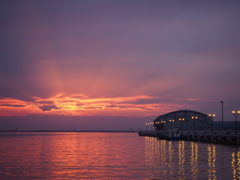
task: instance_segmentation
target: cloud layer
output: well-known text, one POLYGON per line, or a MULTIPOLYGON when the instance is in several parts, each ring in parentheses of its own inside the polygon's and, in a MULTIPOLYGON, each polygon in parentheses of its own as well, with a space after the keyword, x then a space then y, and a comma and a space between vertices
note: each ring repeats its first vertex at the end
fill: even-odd
POLYGON ((99 1, 50 1, 46 0, 36 1, 20 1, 0 1, 0 22, 2 26, 0 36, 0 59, 0 116, 12 116, 30 114, 50 114, 88 116, 94 115, 107 116, 154 116, 174 110, 187 108, 197 110, 201 112, 221 114, 220 100, 224 100, 227 113, 240 108, 239 84, 240 50, 240 20, 239 1, 201 1, 197 2, 187 1, 99 1))

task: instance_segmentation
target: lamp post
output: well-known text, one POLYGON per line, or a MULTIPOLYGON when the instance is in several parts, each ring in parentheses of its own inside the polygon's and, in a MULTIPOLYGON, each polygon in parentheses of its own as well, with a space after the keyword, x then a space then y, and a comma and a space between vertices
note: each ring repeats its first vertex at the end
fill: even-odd
POLYGON ((186 119, 182 118, 179 118, 179 120, 181 123, 181 134, 182 132, 182 122, 186 119))
POLYGON ((235 121, 236 125, 235 135, 236 134, 237 136, 237 128, 238 130, 237 124, 238 126, 237 121, 237 117, 239 116, 240 112, 240 111, 232 111, 232 113, 236 119, 235 121))
POLYGON ((151 131, 152 131, 153 123, 152 122, 150 123, 151 127, 151 131))
POLYGON ((194 135, 195 133, 195 120, 199 117, 195 116, 192 116, 192 118, 194 122, 194 135))
POLYGON ((223 101, 221 101, 222 107, 222 129, 223 127, 223 101))
POLYGON ((209 118, 210 116, 212 120, 211 123, 211 135, 213 132, 213 120, 215 116, 215 114, 209 114, 209 118))
MULTIPOLYGON (((161 121, 162 124, 166 123, 166 121, 161 121)), ((164 124, 163 126, 163 131, 164 129, 164 124)))
POLYGON ((148 132, 148 127, 149 123, 146 123, 147 129, 148 132))
POLYGON ((174 121, 175 120, 169 120, 170 123, 171 121, 171 130, 174 128, 172 127, 174 122, 174 121))
POLYGON ((157 124, 161 123, 158 121, 156 121, 153 123, 155 127, 155 130, 159 128, 158 127, 157 124))

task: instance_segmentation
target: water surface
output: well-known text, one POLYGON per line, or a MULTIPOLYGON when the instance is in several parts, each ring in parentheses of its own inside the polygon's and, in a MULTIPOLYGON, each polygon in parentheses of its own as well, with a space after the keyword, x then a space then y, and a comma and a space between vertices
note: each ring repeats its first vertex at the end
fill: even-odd
POLYGON ((238 147, 186 141, 171 141, 161 140, 151 137, 140 137, 135 133, 106 133, 88 132, 84 133, 76 132, 13 132, 11 133, 0 133, 0 179, 26 179, 30 178, 35 179, 114 179, 196 179, 222 179, 224 180, 240 178, 240 148, 238 147))

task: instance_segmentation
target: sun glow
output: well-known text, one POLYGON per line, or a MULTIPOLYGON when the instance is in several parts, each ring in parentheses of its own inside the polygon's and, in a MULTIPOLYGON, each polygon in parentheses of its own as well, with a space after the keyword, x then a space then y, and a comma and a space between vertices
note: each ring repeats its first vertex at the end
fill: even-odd
POLYGON ((60 93, 48 98, 32 97, 33 101, 26 101, 15 99, 0 99, 0 116, 20 116, 28 114, 54 114, 61 115, 80 116, 84 115, 85 116, 99 115, 100 116, 147 116, 158 115, 162 111, 166 111, 173 110, 179 105, 169 105, 158 103, 152 103, 149 101, 155 98, 146 95, 142 95, 126 97, 110 97, 92 98, 87 96, 83 94, 73 94, 67 95, 63 93, 60 93))

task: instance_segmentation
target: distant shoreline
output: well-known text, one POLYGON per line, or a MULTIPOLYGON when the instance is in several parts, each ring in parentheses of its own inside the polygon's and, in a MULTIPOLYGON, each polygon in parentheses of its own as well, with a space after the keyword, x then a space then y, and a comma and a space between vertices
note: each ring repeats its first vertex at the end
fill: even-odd
POLYGON ((1 132, 139 132, 137 131, 105 131, 95 130, 97 131, 93 130, 89 130, 87 131, 81 130, 77 131, 79 130, 72 131, 74 130, 35 130, 31 131, 0 131, 1 132))

